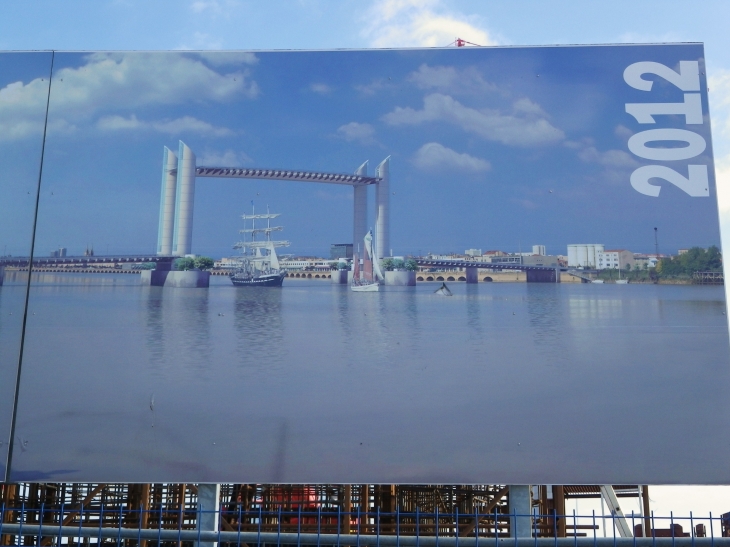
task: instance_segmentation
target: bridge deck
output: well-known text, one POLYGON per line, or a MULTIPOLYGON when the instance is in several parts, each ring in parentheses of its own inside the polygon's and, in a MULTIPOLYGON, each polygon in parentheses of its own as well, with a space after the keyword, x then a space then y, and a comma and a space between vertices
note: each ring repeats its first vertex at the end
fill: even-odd
POLYGON ((525 271, 529 270, 538 271, 550 271, 558 269, 565 272, 568 268, 559 267, 534 265, 530 265, 506 263, 490 263, 471 261, 445 260, 415 259, 418 265, 422 266, 438 268, 444 268, 448 267, 455 268, 474 268, 496 270, 516 270, 525 271))
MULTIPOLYGON (((273 169, 208 167, 196 167, 196 177, 229 178, 287 180, 336 184, 355 186, 377 184, 381 178, 350 174, 295 170, 273 169)), ((178 170, 170 170, 174 174, 178 170)))
MULTIPOLYGON (((117 255, 115 256, 91 256, 47 257, 33 257, 33 266, 88 264, 130 263, 152 262, 157 263, 168 263, 180 257, 151 255, 131 256, 125 256, 117 255)), ((0 267, 5 266, 27 266, 29 262, 29 257, 0 257, 0 267)))

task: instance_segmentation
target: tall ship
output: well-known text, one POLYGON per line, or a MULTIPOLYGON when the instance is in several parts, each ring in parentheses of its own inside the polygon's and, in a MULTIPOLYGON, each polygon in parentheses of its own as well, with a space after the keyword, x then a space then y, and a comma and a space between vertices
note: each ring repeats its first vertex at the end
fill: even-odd
POLYGON ((281 287, 286 273, 280 266, 276 248, 290 246, 290 241, 275 241, 271 239, 271 233, 283 230, 283 226, 271 226, 271 220, 277 218, 281 214, 268 212, 264 214, 256 214, 252 203, 252 214, 242 214, 242 220, 251 222, 251 228, 244 227, 239 233, 244 234, 244 239, 235 244, 233 248, 241 251, 235 270, 229 275, 234 286, 249 287, 281 287), (265 227, 256 227, 256 220, 267 222, 265 227))

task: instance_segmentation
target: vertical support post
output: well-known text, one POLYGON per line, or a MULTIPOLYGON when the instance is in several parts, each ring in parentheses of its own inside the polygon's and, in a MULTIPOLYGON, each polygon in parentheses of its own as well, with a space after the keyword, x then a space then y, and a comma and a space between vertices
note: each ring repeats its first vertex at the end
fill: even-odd
POLYGON ((2 266, 0 266, 0 286, 4 285, 3 284, 4 278, 4 271, 6 269, 2 266))
MULTIPOLYGON (((144 529, 148 528, 150 507, 149 503, 150 497, 150 483, 146 483, 142 485, 139 507, 140 509, 140 515, 139 528, 144 529)), ((147 540, 140 540, 140 547, 147 547, 147 540)))
POLYGON ((390 193, 389 186, 389 164, 390 156, 389 156, 381 162, 376 169, 376 176, 380 179, 376 186, 376 246, 375 255, 379 259, 389 256, 390 249, 389 226, 389 197, 390 193))
MULTIPOLYGON (((198 484, 198 519, 197 517, 198 530, 203 531, 209 531, 218 532, 220 504, 220 484, 198 484)), ((218 542, 210 542, 200 541, 198 547, 216 547, 218 542)))
POLYGON ((350 522, 351 524, 350 514, 352 510, 352 488, 349 484, 344 486, 344 501, 341 515, 342 515, 341 529, 341 533, 346 535, 351 533, 350 522))
POLYGON ((561 283, 561 270, 560 266, 556 266, 555 271, 555 283, 561 283))
POLYGON ((532 537, 531 510, 531 491, 529 485, 509 485, 509 492, 510 536, 514 538, 528 537, 532 537))
POLYGON ((175 216, 175 205, 176 197, 177 177, 175 172, 177 168, 178 158, 170 149, 164 146, 162 168, 162 182, 160 204, 160 216, 159 221, 157 255, 168 256, 172 254, 175 216))
POLYGON ((174 214, 175 216, 172 255, 177 256, 184 256, 191 253, 194 197, 196 172, 196 156, 187 145, 180 141, 178 155, 176 198, 174 214))
POLYGON ((478 283, 478 267, 465 267, 466 277, 466 284, 474 284, 478 283))
MULTIPOLYGON (((354 199, 353 230, 353 251, 358 252, 358 245, 362 244, 364 238, 368 229, 367 217, 368 185, 353 185, 354 199)), ((368 166, 367 160, 354 173, 360 176, 367 176, 368 166)), ((361 253, 363 248, 359 248, 361 253)))
POLYGON ((649 494, 648 485, 644 485, 640 487, 642 491, 642 496, 644 519, 643 525, 644 537, 653 537, 653 532, 651 526, 651 516, 649 498, 649 494))
POLYGON ((553 485, 553 500, 556 516, 557 537, 561 538, 566 537, 566 521, 565 516, 566 512, 565 505, 565 500, 564 485, 553 485))

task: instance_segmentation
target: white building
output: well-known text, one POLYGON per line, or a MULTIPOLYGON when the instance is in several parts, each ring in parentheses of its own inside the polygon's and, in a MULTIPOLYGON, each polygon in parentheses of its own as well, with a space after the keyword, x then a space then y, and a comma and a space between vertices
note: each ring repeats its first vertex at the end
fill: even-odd
POLYGON ((635 266, 634 254, 627 250, 616 249, 618 250, 612 250, 598 251, 596 254, 596 269, 600 270, 605 269, 626 269, 628 265, 633 269, 635 266))
POLYGON ((532 248, 532 253, 533 255, 544 256, 546 255, 546 247, 543 245, 533 245, 532 248))
POLYGON ((480 256, 482 255, 482 250, 480 249, 467 249, 464 254, 471 257, 480 256))
POLYGON ((604 244, 570 244, 567 246, 568 254, 568 267, 596 268, 597 264, 597 253, 604 251, 604 244))

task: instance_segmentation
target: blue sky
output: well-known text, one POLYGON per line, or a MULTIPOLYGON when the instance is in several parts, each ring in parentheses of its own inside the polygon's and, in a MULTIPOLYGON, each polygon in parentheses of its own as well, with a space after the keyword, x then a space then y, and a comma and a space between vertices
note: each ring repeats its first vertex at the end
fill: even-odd
MULTIPOLYGON (((359 0, 271 0, 263 2, 227 0, 149 1, 135 0, 63 1, 37 0, 33 2, 0 2, 0 50, 202 49, 304 49, 445 46, 458 36, 481 45, 521 45, 693 41, 704 41, 710 92, 709 96, 721 213, 726 242, 730 223, 730 79, 730 41, 725 24, 730 8, 725 0, 694 2, 658 0, 617 0, 606 2, 524 0, 520 2, 472 0, 359 0)), ((669 487, 652 489, 653 508, 667 515, 669 508, 687 514, 689 510, 723 512, 727 510, 727 489, 669 487)), ((25 197, 32 187, 34 169, 17 162, 16 179, 26 186, 15 188, 15 206, 0 219, 2 230, 19 230, 19 224, 7 222, 9 212, 22 219, 32 207, 25 197)), ((155 181, 151 197, 156 205, 162 144, 174 145, 176 137, 160 131, 153 138, 156 149, 134 166, 140 179, 155 181)), ((31 144, 0 147, 0 161, 40 152, 31 144)), ((27 63, 28 73, 10 79, 27 81, 44 73, 42 60, 27 63)), ((242 152, 257 160, 254 154, 231 145, 232 155, 223 158, 245 162, 242 152)), ((296 231, 290 225, 294 212, 281 219, 287 226, 287 236, 294 241, 296 231)), ((0 59, 0 87, 12 82, 4 77, 6 68, 0 59)), ((375 148, 367 157, 376 163, 383 154, 375 148)), ((105 240, 95 234, 97 248, 103 251, 105 240)), ((201 192, 197 202, 206 204, 206 196, 201 192)), ((363 67, 363 77, 374 73, 363 67)), ((124 204, 124 192, 118 193, 119 201, 124 204)), ((418 108, 419 96, 410 107, 418 108)), ((358 165, 353 151, 353 168, 358 165)), ((227 231, 220 239, 230 238, 227 231)), ((85 157, 92 164, 95 157, 85 157)), ((103 169, 96 176, 103 179, 103 169)), ((488 245, 477 240, 474 245, 488 245)))
MULTIPOLYGON (((664 252, 697 245, 720 244, 712 180, 709 198, 692 197, 667 184, 659 198, 641 195, 628 184, 631 172, 647 162, 627 151, 628 137, 645 128, 623 110, 626 102, 677 102, 684 94, 669 82, 658 80, 651 92, 635 90, 624 82, 623 69, 638 61, 653 61, 675 68, 680 60, 703 60, 701 45, 621 47, 494 48, 226 53, 159 52, 97 53, 56 53, 36 243, 42 255, 59 245, 78 255, 90 244, 100 253, 153 253, 156 239, 161 149, 183 139, 199 155, 198 165, 272 167, 350 172, 368 158, 374 166, 386 155, 391 155, 391 247, 395 254, 459 251, 474 247, 519 251, 541 243, 553 254, 565 254, 568 243, 593 242, 644 252, 653 250, 653 226, 660 227, 664 252)), ((281 213, 293 253, 326 255, 330 243, 351 240, 352 192, 350 188, 298 183, 199 179, 196 194, 193 253, 226 256, 241 224, 239 216, 252 201, 281 213)), ((38 116, 44 109, 48 54, 8 53, 17 59, 4 73, 6 147, 37 147, 43 126, 38 116), (30 76, 27 59, 32 58, 39 74, 30 76)), ((35 155, 18 151, 6 159, 8 173, 35 155)), ((686 127, 682 116, 661 116, 655 127, 686 127)), ((709 123, 691 126, 710 143, 709 123)), ((708 152, 690 161, 712 167, 708 152)))
MULTIPOLYGON (((18 3, 0 4, 0 48, 11 50, 182 49, 304 49, 445 46, 458 36, 481 45, 505 45, 701 41, 705 43, 721 210, 727 217, 730 201, 723 198, 723 181, 727 179, 730 151, 730 45, 720 25, 709 24, 729 10, 722 0, 693 6, 683 2, 615 2, 603 5, 572 2, 491 2, 420 0, 382 0, 363 2, 303 0, 260 3, 231 0, 199 0, 149 3, 119 0, 104 2, 35 2, 33 9, 18 3)), ((112 143, 90 132, 84 145, 78 131, 75 136, 85 166, 116 156, 121 163, 137 145, 134 164, 121 169, 137 182, 157 179, 161 145, 175 146, 178 136, 187 139, 202 159, 217 159, 247 165, 269 166, 264 143, 246 142, 245 119, 237 127, 212 107, 196 117, 198 137, 186 137, 179 120, 188 115, 168 104, 158 118, 141 116, 141 104, 112 113, 101 107, 90 113, 76 110, 87 124, 113 125, 158 122, 156 126, 148 125, 136 144, 122 138, 127 154, 93 153, 95 145, 106 150, 112 143), (178 126, 163 124, 178 119, 178 126)), ((222 242, 235 236, 236 221, 224 222, 239 202, 248 203, 249 194, 286 214, 281 218, 296 251, 322 253, 339 234, 349 234, 348 192, 332 187, 282 189, 318 222, 310 224, 306 245, 298 235, 305 233, 288 204, 277 199, 280 185, 200 180, 196 203, 196 248, 201 252, 224 252, 222 242), (314 192, 321 202, 330 200, 326 224, 314 203, 314 192), (204 213, 221 206, 216 194, 230 196, 230 201, 212 216, 204 213), (208 238, 204 239, 206 222, 215 216, 208 238)), ((618 224, 615 234, 589 234, 577 239, 550 229, 537 239, 527 225, 511 219, 509 232, 490 225, 472 234, 447 231, 441 241, 436 237, 444 225, 437 215, 452 215, 462 203, 451 198, 454 210, 444 207, 411 230, 427 230, 427 223, 439 225, 425 242, 404 228, 393 232, 394 252, 462 250, 466 247, 519 249, 539 242, 558 253, 567 241, 589 240, 650 251, 652 237, 643 237, 644 228, 623 231, 618 224)), ((403 125, 384 133, 383 111, 367 110, 366 100, 358 103, 361 119, 319 128, 330 139, 305 153, 307 164, 291 166, 351 170, 366 158, 374 165, 395 147, 387 138, 400 131, 399 144, 403 141, 403 125)), ((91 242, 100 251, 137 247, 148 234, 150 217, 134 209, 134 199, 122 190, 114 197, 135 219, 135 228, 108 230, 98 222, 91 237, 88 227, 77 226, 78 233, 55 234, 61 224, 50 213, 67 210, 59 194, 41 200, 50 221, 40 229, 38 243, 41 249, 59 244, 75 249, 91 242)), ((321 98, 329 115, 335 106, 345 107, 348 96, 337 81, 344 78, 378 82, 378 66, 344 67, 341 73, 306 74, 314 86, 321 82, 330 87, 289 90, 303 106, 312 107, 321 98)), ((431 128, 428 143, 438 143, 471 162, 472 174, 461 178, 474 180, 480 168, 484 178, 497 177, 504 157, 499 151, 496 158, 477 149, 474 135, 459 146, 452 127, 431 128)), ((275 76, 267 82, 268 63, 257 62, 239 67, 210 67, 220 75, 240 71, 259 89, 243 88, 242 94, 259 95, 250 102, 263 102, 282 81, 275 76)), ((394 155, 393 168, 400 177, 393 191, 415 188, 406 178, 416 176, 417 147, 403 143, 403 150, 394 155)), ((426 90, 400 89, 411 101, 389 95, 393 107, 423 108, 426 90)), ((80 169, 69 161, 64 174, 60 160, 57 172, 48 172, 46 191, 69 176, 81 185, 80 169)), ((660 234, 668 249, 686 244, 667 227, 660 234)), ((112 179, 93 169, 96 179, 85 177, 93 198, 93 189, 112 179)), ((59 136, 56 148, 49 139, 49 159, 73 144, 59 136)), ((443 94, 468 106, 459 83, 443 94)), ((407 215, 397 194, 393 201, 394 215, 407 215)), ((597 154, 619 148, 607 142, 595 147, 597 154)), ((568 141, 581 135, 560 126, 568 141)), ((78 196, 67 193, 65 198, 79 207, 78 196)), ((5 154, 17 157, 21 150, 11 146, 5 154)), ((514 196, 529 208, 530 197, 514 196)), ((21 205, 13 210, 15 216, 26 210, 21 205)), ((415 67, 403 68, 402 79, 415 67)), ((528 211, 526 219, 542 220, 528 211)), ((548 106, 560 109, 560 100, 548 106)), ((219 106, 231 105, 221 98, 219 106)))

